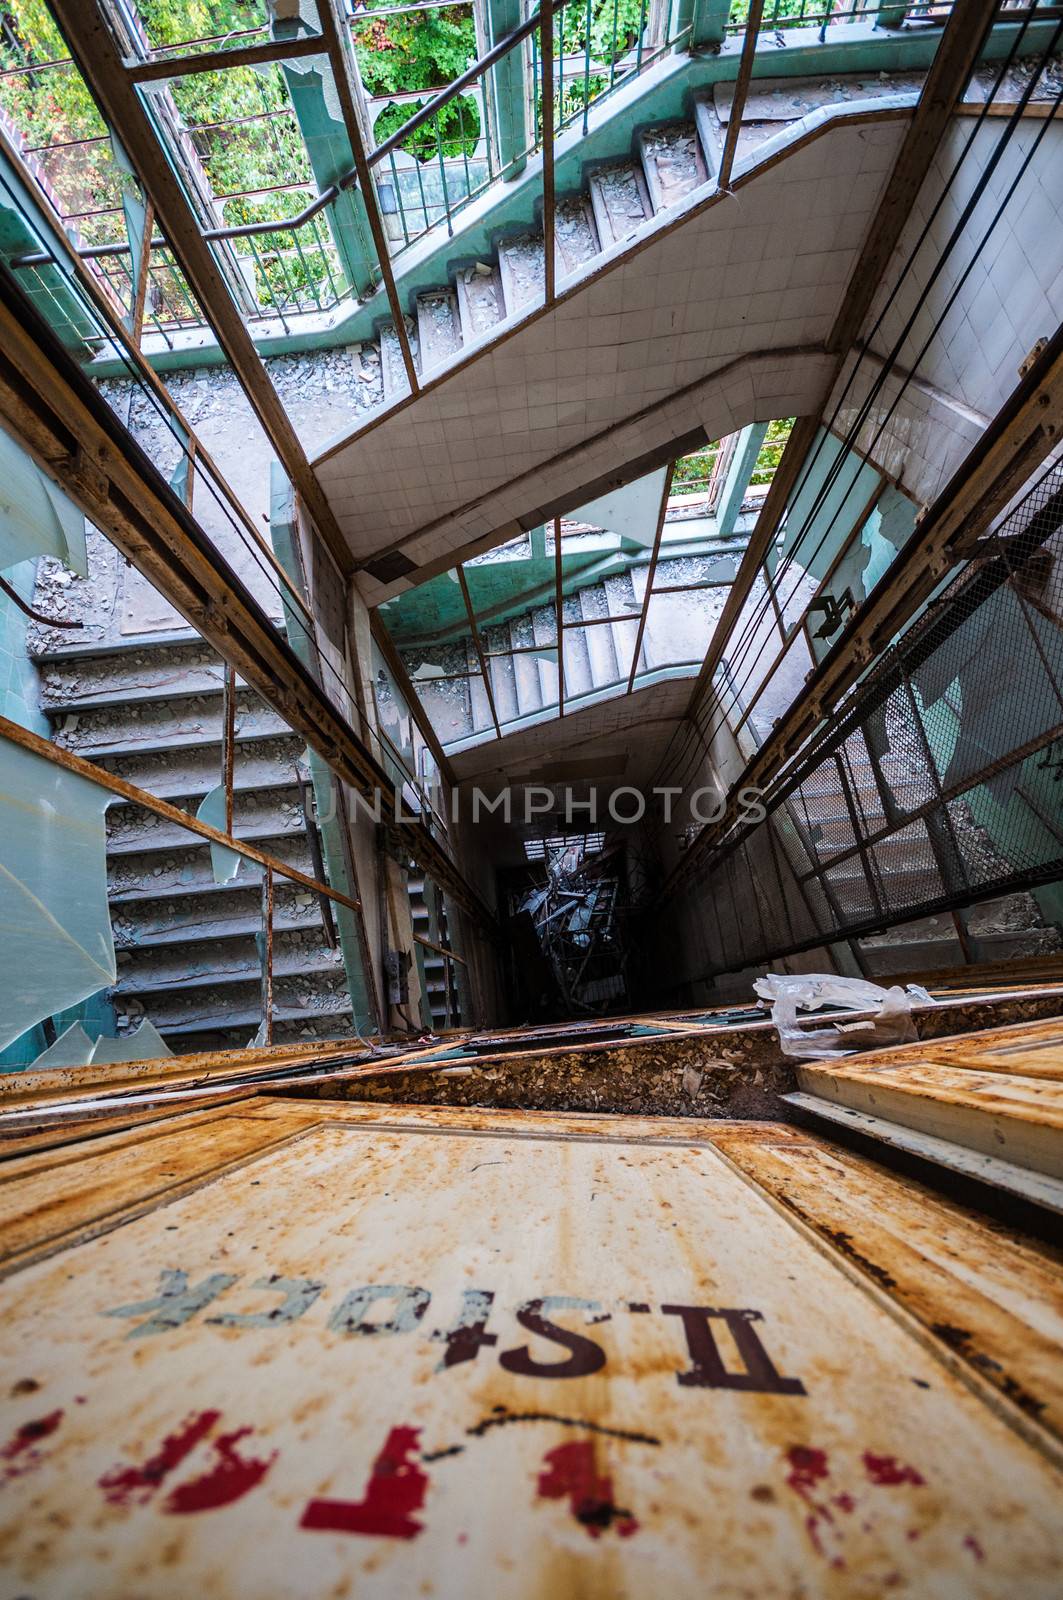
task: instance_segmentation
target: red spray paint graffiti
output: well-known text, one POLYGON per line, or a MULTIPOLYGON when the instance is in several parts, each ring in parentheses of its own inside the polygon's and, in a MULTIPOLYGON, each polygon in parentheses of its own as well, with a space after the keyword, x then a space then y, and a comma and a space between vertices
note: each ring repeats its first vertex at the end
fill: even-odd
POLYGON ((538 1477, 537 1490, 541 1498, 555 1500, 568 1499, 571 1513, 593 1539, 598 1539, 603 1531, 614 1525, 620 1537, 630 1537, 638 1530, 639 1524, 629 1511, 619 1508, 615 1503, 611 1476, 598 1476, 594 1440, 579 1440, 566 1443, 548 1452, 544 1457, 545 1469, 538 1477))
POLYGON ((176 1486, 163 1505, 163 1511, 172 1514, 186 1514, 216 1509, 232 1504, 262 1481, 277 1456, 277 1452, 264 1459, 244 1458, 234 1449, 239 1440, 255 1431, 249 1427, 242 1427, 219 1437, 211 1443, 218 1460, 210 1470, 198 1477, 176 1486))
POLYGON ((892 1486, 906 1484, 921 1486, 925 1484, 925 1479, 914 1467, 897 1461, 893 1456, 878 1456, 869 1451, 864 1451, 863 1462, 869 1481, 877 1486, 892 1486))
MULTIPOLYGON (((215 1509, 232 1504, 260 1482, 276 1458, 276 1452, 265 1460, 245 1459, 237 1454, 235 1446, 240 1439, 253 1432, 251 1428, 243 1427, 212 1440, 211 1447, 218 1458, 214 1466, 203 1474, 175 1487, 161 1507, 167 1514, 182 1514, 215 1509)), ((222 1417, 219 1411, 207 1410, 192 1415, 173 1433, 167 1436, 158 1450, 141 1466, 115 1468, 100 1479, 99 1484, 108 1503, 123 1507, 146 1504, 170 1475, 210 1433, 222 1417)))
POLYGON ((22 1476, 39 1463, 38 1443, 56 1431, 64 1415, 63 1409, 59 1409, 45 1416, 22 1424, 5 1444, 0 1449, 0 1460, 7 1464, 0 1471, 0 1485, 22 1476))
POLYGON ((308 1502, 300 1522, 303 1529, 413 1539, 424 1527, 412 1514, 423 1508, 429 1477, 410 1456, 417 1450, 421 1429, 398 1425, 391 1429, 382 1449, 374 1461, 364 1496, 358 1501, 315 1499, 308 1502))

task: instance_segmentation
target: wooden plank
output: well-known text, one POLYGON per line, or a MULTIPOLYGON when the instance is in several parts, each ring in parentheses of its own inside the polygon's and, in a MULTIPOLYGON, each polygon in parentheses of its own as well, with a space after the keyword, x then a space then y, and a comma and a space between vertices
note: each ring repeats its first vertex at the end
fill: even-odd
POLYGON ((479 1600, 577 1594, 623 1600, 662 1590, 682 1600, 706 1595, 706 1573, 739 1574, 743 1593, 875 1599, 886 1592, 996 1600, 1003 1594, 1050 1600, 1063 1558, 1057 1472, 1001 1406, 991 1410, 913 1324, 904 1323, 710 1146, 653 1145, 635 1120, 573 1137, 491 1116, 477 1132, 425 1113, 398 1126, 358 1121, 317 1127, 15 1277, 0 1365, 12 1439, 0 1521, 11 1593, 282 1598, 308 1590, 379 1600, 428 1592, 479 1600))
POLYGON ((794 1091, 781 1096, 784 1102, 809 1115, 948 1170, 1013 1195, 1024 1201, 1063 1215, 1063 1181, 952 1142, 802 1091, 794 1091))
POLYGON ((91 1144, 79 1159, 59 1161, 30 1157, 35 1169, 27 1174, 17 1162, 0 1170, 0 1275, 76 1239, 86 1238, 179 1193, 288 1136, 264 1124, 228 1115, 214 1117, 194 1127, 162 1128, 151 1137, 137 1132, 98 1152, 91 1144))
POLYGON ((998 1072, 986 1073, 946 1066, 917 1058, 893 1069, 837 1062, 798 1065, 798 1086, 804 1091, 1001 1158, 1058 1177, 1063 1177, 1063 1089, 1057 1083, 998 1072))
POLYGON ((1063 1253, 1003 1226, 989 1226, 975 1213, 826 1140, 788 1131, 774 1140, 749 1137, 743 1128, 730 1128, 715 1141, 737 1167, 908 1314, 916 1318, 928 1338, 945 1343, 976 1387, 988 1384, 1023 1413, 1020 1425, 1050 1433, 1053 1456, 1063 1465, 1063 1367, 1058 1358, 1063 1339, 1063 1253))

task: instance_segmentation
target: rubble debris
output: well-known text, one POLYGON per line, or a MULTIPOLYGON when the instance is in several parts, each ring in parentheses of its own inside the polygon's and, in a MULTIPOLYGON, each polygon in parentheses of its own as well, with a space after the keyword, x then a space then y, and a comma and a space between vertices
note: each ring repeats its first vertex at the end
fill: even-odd
POLYGON ((624 920, 623 850, 618 844, 602 848, 600 835, 545 840, 544 866, 537 868, 534 880, 514 895, 511 915, 533 933, 566 1014, 600 1014, 618 1009, 628 998, 627 953, 624 920))

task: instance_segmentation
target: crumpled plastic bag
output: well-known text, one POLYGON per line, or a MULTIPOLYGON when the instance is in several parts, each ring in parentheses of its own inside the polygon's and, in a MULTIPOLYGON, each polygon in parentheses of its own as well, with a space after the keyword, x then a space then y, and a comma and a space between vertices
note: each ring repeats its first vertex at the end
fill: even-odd
POLYGON ((927 991, 918 985, 909 985, 906 990, 897 985, 887 989, 868 981, 825 974, 770 974, 753 982, 757 996, 772 1003, 771 1019, 777 1029, 782 1053, 794 1058, 823 1059, 842 1057, 862 1050, 915 1042, 919 1037, 911 1016, 913 1002, 934 1003, 927 991), (821 1030, 798 1027, 797 1010, 813 1011, 827 1005, 874 1014, 869 1018, 847 1023, 840 1018, 821 1030))

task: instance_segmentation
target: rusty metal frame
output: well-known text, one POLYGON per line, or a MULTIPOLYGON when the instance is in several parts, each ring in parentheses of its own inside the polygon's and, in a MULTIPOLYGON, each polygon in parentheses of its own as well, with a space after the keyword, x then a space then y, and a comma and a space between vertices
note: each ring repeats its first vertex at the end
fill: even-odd
MULTIPOLYGON (((453 788, 457 786, 457 779, 435 731, 431 724, 399 653, 378 610, 372 609, 369 614, 371 634, 406 700, 411 714, 445 781, 453 788)), ((387 736, 381 732, 380 736, 386 740, 387 736)))
POLYGON ((486 657, 471 601, 463 566, 459 564, 456 569, 467 616, 495 729, 497 738, 502 739, 502 734, 495 703, 488 662, 486 657))
POLYGON ((564 600, 563 589, 562 538, 561 519, 558 515, 554 520, 555 590, 555 616, 558 653, 558 719, 564 717, 565 687, 564 638, 563 604, 564 600))
POLYGON ((807 680, 804 692, 783 716, 736 781, 721 820, 702 829, 661 887, 662 900, 687 876, 706 850, 721 843, 734 824, 736 813, 732 797, 747 787, 763 792, 784 770, 879 652, 898 635, 954 565, 993 522, 1041 461, 1055 448, 1063 421, 1063 326, 1039 354, 1022 381, 950 479, 888 571, 807 680))
MULTIPOLYGON (((202 51, 187 55, 164 58, 153 57, 148 60, 126 64, 125 70, 132 82, 155 82, 176 77, 221 70, 230 67, 256 66, 323 53, 321 37, 304 35, 287 40, 269 40, 256 44, 218 50, 202 51)), ((181 48, 176 45, 162 48, 181 48)))
MULTIPOLYGON (((832 393, 906 223, 919 190, 927 176, 947 123, 962 95, 997 11, 997 0, 970 0, 969 4, 954 8, 947 20, 924 85, 883 196, 825 345, 837 358, 824 389, 824 406, 832 393)), ((822 422, 822 411, 797 419, 787 442, 735 580, 714 631, 688 703, 685 720, 693 723, 703 698, 710 689, 731 632, 747 602, 765 558, 779 530, 789 500, 822 422)))
MULTIPOLYGON (((122 145, 156 211, 163 234, 284 469, 299 492, 324 541, 345 577, 352 575, 355 564, 331 508, 273 384, 173 168, 168 161, 137 88, 97 5, 78 0, 50 0, 51 8, 77 66, 104 119, 122 145)), ((320 54, 322 41, 314 41, 320 54)))
POLYGON ((263 1042, 267 1047, 273 1043, 273 921, 274 899, 273 870, 268 865, 263 875, 261 889, 263 934, 262 978, 263 1042))
MULTIPOLYGON (((26 297, 0 271, 0 419, 91 520, 243 678, 318 753, 340 780, 370 799, 380 794, 382 810, 391 818, 396 810, 389 776, 217 551, 212 547, 189 512, 26 297)), ((396 825, 412 857, 479 923, 493 932, 495 924, 490 911, 436 839, 421 823, 397 818, 396 825)))
POLYGON ((553 0, 540 0, 539 54, 540 60, 542 133, 541 137, 542 163, 544 257, 544 303, 548 305, 554 301, 556 291, 555 182, 554 140, 555 128, 553 26, 554 10, 553 0))
POLYGON ((137 348, 141 347, 151 261, 152 237, 154 226, 154 209, 150 199, 146 203, 141 247, 136 264, 131 322, 132 339, 137 348))
POLYGON ((729 193, 731 175, 753 68, 763 10, 763 0, 750 0, 742 49, 729 116, 726 136, 717 177, 717 189, 729 193))
POLYGON ((419 382, 381 216, 378 196, 369 166, 355 99, 354 80, 350 55, 350 32, 345 28, 341 34, 336 12, 337 0, 315 0, 323 39, 331 67, 347 135, 351 147, 358 187, 362 194, 384 285, 411 393, 415 396, 419 391, 419 382))
POLYGON ((468 965, 467 960, 456 952, 414 933, 412 937, 414 942, 438 954, 446 960, 457 962, 464 966, 468 965))
MULTIPOLYGON (((187 437, 188 472, 186 477, 185 504, 192 510, 196 459, 201 459, 211 479, 258 550, 312 625, 313 617, 305 597, 285 569, 222 474, 141 349, 138 340, 115 313, 97 277, 84 266, 85 253, 77 251, 63 228, 54 228, 54 218, 49 218, 39 202, 39 190, 32 184, 27 190, 42 221, 63 252, 79 285, 116 340, 122 347, 139 377, 187 437)), ((17 166, 17 154, 0 125, 0 153, 17 166)), ((148 201, 149 216, 154 210, 148 201)), ((145 239, 151 230, 145 228, 145 239)))
POLYGON ((38 735, 5 717, 0 716, 0 736, 54 765, 78 776, 198 836, 213 845, 222 846, 257 864, 270 873, 275 873, 306 889, 358 911, 361 907, 361 902, 282 862, 269 853, 233 835, 230 828, 225 831, 217 829, 105 769, 38 735))
POLYGON ((648 619, 649 610, 654 591, 654 582, 666 518, 671 487, 676 463, 670 463, 666 469, 659 512, 647 573, 646 584, 633 651, 629 675, 625 694, 630 695, 633 691, 641 651, 648 619))
POLYGON ((225 791, 225 832, 231 836, 233 832, 235 742, 236 676, 235 668, 226 662, 224 679, 223 702, 223 780, 225 791))

